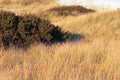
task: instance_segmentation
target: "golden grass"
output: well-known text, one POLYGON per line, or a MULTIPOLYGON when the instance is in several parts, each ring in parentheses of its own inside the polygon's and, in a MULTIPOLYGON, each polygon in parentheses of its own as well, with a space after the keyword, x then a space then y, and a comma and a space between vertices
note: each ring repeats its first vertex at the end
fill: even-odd
POLYGON ((119 63, 120 57, 120 49, 119 51, 120 45, 119 47, 120 42, 114 39, 108 40, 101 38, 97 39, 95 39, 91 42, 84 42, 84 41, 73 43, 57 44, 50 47, 47 47, 43 45, 36 46, 32 47, 25 52, 21 50, 17 51, 17 50, 10 49, 9 51, 1 51, 0 56, 0 72, 1 70, 0 76, 1 80, 46 80, 119 80, 120 78, 120 61, 119 63))
MULTIPOLYGON (((68 42, 61 44, 57 44, 50 46, 46 46, 42 44, 38 45, 31 46, 27 51, 20 50, 16 50, 13 48, 9 49, 11 50, 5 51, 4 49, 0 49, 0 80, 120 80, 120 28, 120 11, 112 11, 108 12, 103 12, 87 14, 79 16, 72 16, 64 17, 50 16, 49 14, 48 19, 53 23, 62 27, 63 30, 67 30, 73 33, 83 34, 86 38, 79 40, 81 41, 73 42, 68 42)), ((46 8, 40 7, 34 9, 36 10, 38 9, 44 11, 48 9, 49 8, 56 6, 57 5, 47 4, 46 8)), ((32 9, 28 10, 27 9, 25 10, 29 11, 32 9)), ((36 13, 36 11, 33 12, 36 13)))
MULTIPOLYGON (((1 3, 0 1, 0 10, 2 10, 14 12, 19 15, 30 14, 34 14, 38 15, 39 13, 39 15, 50 8, 55 6, 59 6, 58 5, 55 1, 56 0, 41 0, 41 2, 36 2, 36 1, 30 4, 29 3, 28 1, 28 3, 29 5, 25 5, 21 3, 25 1, 19 0, 22 2, 20 2, 17 0, 16 2, 13 0, 14 1, 10 4, 1 3)), ((5 1, 7 0, 2 0, 5 1)), ((32 0, 27 0, 30 1, 32 0)))

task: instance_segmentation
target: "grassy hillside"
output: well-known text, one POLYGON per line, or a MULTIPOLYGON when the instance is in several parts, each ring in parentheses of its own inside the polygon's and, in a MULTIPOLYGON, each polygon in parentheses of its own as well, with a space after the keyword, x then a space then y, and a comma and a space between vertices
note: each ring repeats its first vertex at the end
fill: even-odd
MULTIPOLYGON (((0 51, 0 80, 120 80, 120 49, 120 12, 119 10, 117 11, 101 12, 97 12, 86 14, 75 16, 71 16, 71 15, 64 17, 66 16, 59 16, 49 15, 43 16, 50 20, 53 24, 60 26, 64 30, 69 31, 76 35, 82 35, 85 37, 78 41, 74 41, 68 42, 61 44, 60 43, 50 46, 45 46, 44 44, 38 45, 34 45, 25 51, 23 50, 17 50, 13 48, 12 48, 7 51, 1 48, 0 51)), ((50 4, 43 4, 47 6, 44 9, 42 6, 38 8, 33 9, 35 10, 39 9, 37 10, 45 11, 56 6, 57 5, 51 5, 52 3, 50 4)), ((37 15, 41 15, 39 14, 37 13, 37 15)), ((75 37, 78 38, 79 36, 75 37)), ((30 7, 25 7, 28 8, 30 7)))
POLYGON ((34 14, 39 15, 50 8, 55 7, 53 6, 58 6, 58 4, 54 1, 56 0, 12 0, 14 1, 10 0, 2 0, 4 1, 0 1, 0 10, 10 11, 15 12, 15 13, 20 15, 29 14, 34 14), (32 1, 34 2, 29 2, 32 1))

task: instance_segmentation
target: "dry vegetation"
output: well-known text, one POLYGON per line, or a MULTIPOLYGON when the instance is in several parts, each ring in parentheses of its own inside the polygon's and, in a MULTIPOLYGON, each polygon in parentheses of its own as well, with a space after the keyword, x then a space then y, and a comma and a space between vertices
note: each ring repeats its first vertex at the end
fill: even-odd
MULTIPOLYGON (((108 12, 93 13, 77 16, 72 16, 60 17, 51 15, 47 16, 47 17, 50 21, 56 25, 62 26, 60 27, 64 30, 66 30, 75 33, 84 35, 86 37, 79 41, 73 42, 67 42, 63 44, 58 44, 60 43, 50 46, 45 46, 44 44, 38 45, 34 45, 30 48, 25 51, 21 50, 16 50, 12 48, 7 51, 1 48, 0 51, 0 80, 120 80, 120 28, 120 11, 112 11, 108 12)), ((57 6, 52 3, 49 4, 41 4, 47 7, 45 7, 39 6, 32 10, 37 10, 45 11, 50 8, 57 6)), ((38 12, 34 11, 33 13, 38 14, 38 12)), ((28 12, 32 9, 26 11, 28 11, 28 12)), ((18 12, 19 14, 19 11, 15 11, 18 12)))

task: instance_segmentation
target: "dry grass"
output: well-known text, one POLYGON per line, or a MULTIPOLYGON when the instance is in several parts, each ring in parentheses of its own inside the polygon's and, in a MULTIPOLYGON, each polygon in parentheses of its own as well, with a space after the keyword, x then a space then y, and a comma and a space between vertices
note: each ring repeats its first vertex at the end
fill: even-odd
MULTIPOLYGON (((79 16, 58 17, 50 16, 49 18, 53 23, 62 27, 62 29, 67 30, 74 33, 82 34, 86 37, 80 41, 74 42, 69 42, 62 44, 58 44, 50 46, 46 46, 42 44, 38 45, 31 46, 27 51, 20 50, 16 50, 12 48, 8 51, 4 51, 3 49, 0 49, 0 80, 120 80, 120 28, 120 11, 110 11, 112 12, 107 12, 97 13, 87 14, 79 16)), ((50 4, 48 4, 46 8, 46 9, 41 6, 38 9, 47 10, 48 8, 55 7, 50 4)))
MULTIPOLYGON (((10 1, 8 0, 9 2, 9 4, 7 4, 0 2, 0 10, 2 10, 14 12, 19 15, 31 14, 35 14, 38 15, 39 13, 39 15, 50 8, 57 6, 59 5, 53 0, 41 0, 41 2, 36 2, 36 1, 32 3, 28 2, 25 3, 30 5, 26 5, 22 3, 23 2, 28 1, 26 0, 24 1, 20 0, 21 2, 20 2, 17 0, 16 2, 14 1, 10 3, 10 1)), ((31 1, 31 0, 27 0, 29 1, 31 1)), ((2 0, 5 1, 7 0, 2 0)))
POLYGON ((119 64, 120 56, 120 50, 119 52, 120 45, 119 47, 120 42, 117 40, 113 39, 108 41, 108 40, 101 38, 97 38, 99 39, 95 39, 91 42, 81 42, 61 44, 57 44, 50 47, 47 47, 43 45, 31 47, 31 48, 26 51, 28 52, 23 52, 21 49, 20 51, 14 50, 12 49, 6 52, 1 50, 0 57, 0 72, 1 70, 0 76, 1 80, 119 80, 120 78, 120 62, 119 64))
POLYGON ((33 3, 48 3, 52 1, 55 1, 53 0, 1 0, 0 3, 4 4, 5 5, 17 4, 28 5, 32 4, 33 3))

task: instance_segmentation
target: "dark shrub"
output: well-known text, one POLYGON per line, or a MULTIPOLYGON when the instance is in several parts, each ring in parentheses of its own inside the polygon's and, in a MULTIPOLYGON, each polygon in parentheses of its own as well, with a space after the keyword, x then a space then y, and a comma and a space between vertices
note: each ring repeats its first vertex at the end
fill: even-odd
POLYGON ((0 46, 5 46, 3 47, 7 48, 11 46, 20 47, 24 47, 22 48, 30 46, 30 44, 34 43, 38 42, 36 43, 42 42, 47 44, 51 44, 53 43, 65 41, 69 37, 68 32, 65 32, 61 30, 62 29, 57 26, 55 26, 48 21, 37 17, 32 15, 26 16, 16 16, 14 13, 1 11, 0 14, 0 46))
POLYGON ((86 7, 78 6, 62 6, 58 7, 55 7, 48 10, 48 12, 58 16, 66 16, 71 15, 75 16, 76 15, 88 13, 92 12, 96 12, 94 10, 85 8, 86 7))

